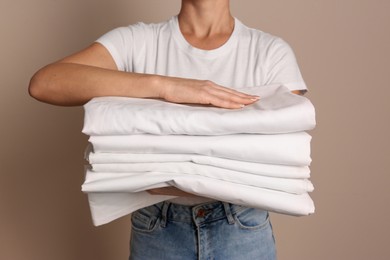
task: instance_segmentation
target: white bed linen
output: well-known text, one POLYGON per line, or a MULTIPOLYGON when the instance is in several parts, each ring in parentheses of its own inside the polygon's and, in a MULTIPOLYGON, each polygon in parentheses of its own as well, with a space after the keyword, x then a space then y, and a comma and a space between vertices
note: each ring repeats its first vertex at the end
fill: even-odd
POLYGON ((100 153, 88 152, 85 157, 88 162, 95 167, 99 164, 104 164, 115 165, 112 167, 123 168, 122 164, 147 164, 151 165, 163 163, 186 162, 190 162, 196 164, 213 166, 225 169, 273 177, 286 178, 310 178, 310 168, 307 166, 296 166, 280 165, 257 163, 247 162, 214 157, 198 155, 184 154, 140 154, 118 153, 100 153))
POLYGON ((259 188, 251 186, 229 182, 221 180, 213 179, 201 176, 195 176, 192 178, 177 178, 174 182, 174 186, 189 193, 196 194, 200 196, 212 198, 216 200, 225 201, 236 204, 265 209, 270 211, 292 215, 306 215, 314 213, 314 204, 308 193, 300 194, 293 194, 267 189, 259 188))
MULTIPOLYGON (((298 216, 308 215, 314 213, 314 204, 308 193, 298 195, 266 189, 207 178, 203 179, 198 176, 194 176, 194 179, 186 178, 177 178, 173 185, 185 191, 205 197, 209 197, 214 199, 251 207, 260 208, 274 212, 298 216)), ((133 212, 138 209, 166 200, 176 198, 172 196, 151 195, 144 191, 136 193, 88 192, 89 202, 92 214, 93 221, 96 226, 104 224, 133 212)))
POLYGON ((249 134, 241 134, 217 136, 197 136, 175 135, 160 136, 147 134, 143 135, 101 136, 90 136, 89 141, 93 147, 94 152, 134 153, 141 154, 195 154, 250 162, 300 166, 309 166, 311 161, 310 152, 310 146, 311 136, 304 132, 298 132, 296 133, 271 135, 249 134))
POLYGON ((237 89, 247 93, 258 95, 262 98, 258 101, 241 109, 225 109, 206 106, 170 103, 162 100, 119 97, 96 97, 84 105, 85 114, 83 132, 88 135, 113 135, 146 134, 165 135, 173 134, 202 135, 222 135, 242 133, 275 134, 312 130, 315 125, 315 111, 311 102, 305 97, 290 93, 289 89, 282 85, 270 85, 266 86, 237 89))
POLYGON ((135 193, 106 193, 108 192, 100 193, 87 193, 93 224, 96 226, 102 225, 110 222, 114 220, 127 215, 141 208, 160 202, 171 199, 176 198, 175 196, 159 195, 152 195, 145 191, 135 193))
MULTIPOLYGON (((302 179, 310 177, 310 168, 307 166, 296 166, 278 165, 255 163, 238 161, 214 157, 200 156, 199 161, 196 155, 190 155, 187 157, 195 157, 195 160, 183 160, 186 159, 194 159, 192 158, 187 158, 183 155, 180 159, 180 155, 176 155, 171 161, 168 156, 161 156, 169 159, 167 160, 158 160, 154 161, 142 160, 145 156, 154 154, 135 154, 135 157, 140 157, 140 162, 127 162, 131 160, 117 162, 119 161, 111 161, 106 163, 98 162, 91 163, 93 170, 102 172, 106 171, 113 172, 131 172, 154 171, 160 169, 160 167, 167 167, 164 165, 187 164, 195 168, 198 166, 212 166, 213 168, 217 168, 234 171, 271 177, 284 178, 293 178, 302 179)), ((128 156, 134 159, 132 155, 122 154, 113 154, 118 155, 119 159, 123 155, 122 159, 126 160, 128 156)), ((109 153, 92 153, 95 155, 102 155, 102 157, 112 155, 109 153)), ((159 159, 163 159, 160 156, 159 159)))
POLYGON ((315 113, 313 105, 307 98, 293 94, 286 87, 278 85, 240 89, 244 92, 259 95, 261 99, 253 104, 237 110, 216 108, 207 106, 174 104, 160 100, 117 97, 104 97, 94 98, 84 106, 85 114, 83 133, 90 135, 91 150, 87 150, 86 157, 91 164, 92 169, 86 169, 86 177, 81 189, 88 194, 94 225, 102 225, 143 207, 174 198, 175 196, 151 195, 144 190, 161 187, 173 186, 190 193, 209 198, 285 214, 301 216, 314 213, 314 205, 308 193, 312 191, 313 187, 310 181, 310 146, 311 136, 304 131, 313 129, 315 125, 315 113))
MULTIPOLYGON (((95 165, 103 171, 95 170, 87 170, 85 181, 81 190, 88 192, 136 192, 141 190, 145 190, 153 188, 162 187, 162 183, 167 183, 169 184, 177 178, 199 176, 257 187, 277 190, 290 193, 299 194, 313 191, 314 187, 308 179, 299 179, 277 178, 258 175, 228 170, 211 166, 201 165, 194 166, 187 163, 182 163, 178 164, 166 164, 157 168, 150 167, 148 171, 138 170, 140 171, 126 171, 124 167, 122 172, 114 171, 109 171, 110 167, 103 167, 106 165, 95 165)), ((128 167, 133 170, 133 167, 128 167)))

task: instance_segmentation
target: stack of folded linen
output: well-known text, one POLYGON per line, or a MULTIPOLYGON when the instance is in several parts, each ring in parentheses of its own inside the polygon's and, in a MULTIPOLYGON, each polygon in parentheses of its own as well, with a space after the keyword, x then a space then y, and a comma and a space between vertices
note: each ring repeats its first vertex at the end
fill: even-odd
POLYGON ((311 136, 305 132, 315 127, 315 113, 313 105, 307 98, 293 94, 284 85, 269 85, 267 86, 238 89, 243 92, 260 96, 260 101, 240 109, 232 110, 199 105, 187 105, 171 103, 161 100, 118 97, 101 97, 93 99, 85 105, 85 116, 83 132, 90 136, 86 157, 90 164, 86 169, 86 177, 81 189, 88 194, 94 224, 99 225, 109 222, 143 207, 175 197, 162 195, 151 195, 146 190, 153 188, 173 186, 187 192, 214 199, 291 215, 307 215, 314 212, 314 204, 308 193, 314 189, 310 181, 310 146, 311 136))

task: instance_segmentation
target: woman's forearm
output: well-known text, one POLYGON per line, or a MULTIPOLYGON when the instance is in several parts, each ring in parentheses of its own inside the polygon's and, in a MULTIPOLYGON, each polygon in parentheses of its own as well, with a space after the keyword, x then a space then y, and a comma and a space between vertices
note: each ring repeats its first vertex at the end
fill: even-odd
POLYGON ((159 88, 159 81, 161 77, 154 75, 131 73, 80 64, 70 63, 53 63, 39 70, 32 78, 30 82, 29 89, 30 95, 39 100, 48 103, 56 105, 68 106, 83 105, 94 97, 103 96, 128 96, 126 97, 155 98, 160 97, 159 88))
POLYGON ((70 106, 83 105, 94 97, 105 96, 118 96, 144 98, 161 98, 171 102, 182 103, 210 104, 216 106, 226 108, 239 108, 257 101, 258 97, 241 93, 231 89, 217 85, 211 81, 179 78, 145 74, 131 73, 74 63, 59 62, 48 65, 37 72, 30 81, 29 90, 30 95, 41 101, 55 105, 70 106))

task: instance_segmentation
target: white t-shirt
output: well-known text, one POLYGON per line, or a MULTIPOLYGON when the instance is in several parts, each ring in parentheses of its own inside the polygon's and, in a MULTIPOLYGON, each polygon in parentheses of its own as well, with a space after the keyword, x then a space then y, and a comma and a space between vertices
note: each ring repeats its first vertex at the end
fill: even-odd
MULTIPOLYGON (((233 32, 229 39, 222 46, 212 50, 204 50, 191 46, 185 39, 180 30, 177 15, 167 21, 156 24, 139 23, 125 27, 119 27, 105 34, 96 41, 106 47, 112 56, 119 70, 124 71, 197 79, 210 80, 225 87, 236 88, 274 84, 282 84, 293 90, 307 89, 302 77, 293 52, 289 45, 280 38, 256 29, 248 28, 236 18, 233 32)), ((201 198, 179 198, 172 201, 177 203, 188 204, 195 204, 211 199, 201 198)))
POLYGON ((303 80, 293 52, 289 45, 280 38, 259 30, 248 28, 237 19, 235 19, 235 26, 232 34, 228 41, 219 48, 211 50, 203 50, 193 47, 186 41, 179 28, 177 15, 165 22, 154 24, 139 23, 125 27, 120 27, 109 32, 101 37, 97 41, 106 47, 114 59, 119 70, 130 72, 144 73, 178 77, 210 80, 223 86, 234 88, 282 83, 292 90, 307 89, 303 80))

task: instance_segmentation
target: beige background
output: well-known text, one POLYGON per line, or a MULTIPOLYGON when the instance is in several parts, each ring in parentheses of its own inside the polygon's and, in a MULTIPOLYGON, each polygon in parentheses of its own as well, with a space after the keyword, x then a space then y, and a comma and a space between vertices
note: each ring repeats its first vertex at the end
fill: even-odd
MULTIPOLYGON (((280 36, 290 43, 295 52, 304 77, 310 89, 308 96, 317 108, 318 127, 312 133, 312 180, 316 187, 313 197, 317 207, 316 215, 301 218, 273 215, 273 223, 280 260, 377 259, 390 259, 389 232, 390 174, 388 164, 390 158, 389 87, 390 0, 346 0, 244 1, 232 0, 232 13, 248 25, 280 36)), ((92 227, 86 196, 79 191, 83 178, 83 151, 88 139, 80 133, 84 113, 81 107, 66 108, 53 106, 37 102, 28 96, 27 88, 30 77, 40 67, 86 46, 102 34, 115 27, 140 21, 155 22, 164 20, 178 12, 179 1, 145 0, 112 0, 108 1, 86 0, 1 0, 0 5, 0 130, 0 259, 9 260, 118 260, 128 258, 129 221, 127 217, 101 227, 92 227)))

